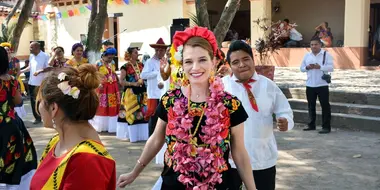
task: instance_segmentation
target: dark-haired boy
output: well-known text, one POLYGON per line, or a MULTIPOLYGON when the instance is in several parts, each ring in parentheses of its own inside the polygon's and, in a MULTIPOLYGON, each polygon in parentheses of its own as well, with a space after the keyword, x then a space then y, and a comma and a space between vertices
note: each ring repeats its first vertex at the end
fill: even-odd
MULTIPOLYGON (((233 75, 224 77, 223 80, 225 86, 225 90, 238 97, 249 116, 247 120, 244 124, 244 136, 245 146, 249 156, 257 189, 262 190, 275 190, 276 164, 278 158, 278 154, 276 142, 273 130, 273 114, 276 114, 277 124, 277 128, 281 131, 287 131, 292 129, 294 125, 293 118, 293 113, 286 97, 273 81, 263 76, 259 75, 255 72, 255 68, 252 49, 248 44, 242 41, 235 41, 230 46, 227 55, 227 60, 230 64, 233 75)), ((235 182, 241 183, 240 175, 236 175, 235 182)), ((236 168, 234 162, 230 159, 231 167, 236 168)))

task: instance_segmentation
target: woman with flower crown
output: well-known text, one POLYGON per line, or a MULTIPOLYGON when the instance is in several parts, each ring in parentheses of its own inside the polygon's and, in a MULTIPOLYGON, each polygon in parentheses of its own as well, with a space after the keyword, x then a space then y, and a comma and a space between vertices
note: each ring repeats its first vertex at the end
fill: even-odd
POLYGON ((160 190, 184 190, 192 189, 207 190, 211 189, 224 190, 229 190, 241 189, 240 184, 233 184, 233 178, 238 175, 232 171, 228 161, 230 151, 235 162, 238 166, 238 170, 247 189, 252 190, 256 189, 254 183, 249 158, 244 146, 244 122, 248 117, 239 100, 235 97, 225 92, 221 79, 213 76, 212 72, 215 66, 214 56, 216 55, 217 43, 214 34, 206 28, 194 27, 175 34, 171 51, 173 56, 172 63, 183 67, 185 77, 183 87, 168 91, 162 98, 156 112, 159 119, 154 132, 147 142, 145 147, 132 172, 120 176, 117 185, 122 188, 133 182, 146 166, 154 158, 165 142, 167 146, 164 167, 162 174, 162 183, 160 190))
POLYGON ((75 43, 72 47, 71 53, 73 57, 66 62, 65 65, 66 66, 70 66, 75 68, 83 64, 89 63, 87 58, 84 57, 84 48, 83 44, 79 43, 75 43))
POLYGON ((99 98, 99 106, 96 115, 91 122, 96 131, 100 132, 107 131, 110 133, 115 133, 117 130, 117 123, 120 105, 120 96, 118 82, 118 78, 116 72, 116 68, 115 63, 113 60, 117 53, 116 49, 111 47, 105 50, 102 54, 102 58, 96 64, 98 70, 103 76, 102 82, 97 90, 99 98))
POLYGON ((104 146, 101 141, 98 134, 88 121, 94 117, 99 103, 99 99, 96 90, 100 84, 101 80, 101 76, 94 65, 85 64, 75 68, 69 67, 58 70, 54 70, 45 78, 40 87, 37 97, 37 106, 45 127, 52 128, 57 131, 57 135, 52 137, 42 154, 41 160, 30 184, 30 190, 46 190, 91 189, 116 190, 116 163, 104 146))

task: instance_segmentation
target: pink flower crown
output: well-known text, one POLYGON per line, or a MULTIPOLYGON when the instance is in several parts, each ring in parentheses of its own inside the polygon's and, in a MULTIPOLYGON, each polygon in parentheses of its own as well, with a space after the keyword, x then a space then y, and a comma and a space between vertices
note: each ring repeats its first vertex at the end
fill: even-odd
POLYGON ((61 82, 57 85, 60 90, 61 90, 63 94, 68 95, 74 98, 74 99, 78 99, 79 98, 80 90, 76 87, 75 86, 73 87, 69 85, 69 81, 65 81, 65 80, 68 75, 66 73, 62 72, 58 75, 58 78, 61 82))

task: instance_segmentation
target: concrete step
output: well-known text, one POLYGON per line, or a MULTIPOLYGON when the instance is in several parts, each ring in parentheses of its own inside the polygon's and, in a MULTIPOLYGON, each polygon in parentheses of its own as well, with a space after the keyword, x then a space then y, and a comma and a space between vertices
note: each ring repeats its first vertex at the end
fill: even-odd
MULTIPOLYGON (((373 105, 380 106, 380 95, 378 94, 355 93, 348 92, 334 91, 330 90, 330 102, 345 103, 354 104, 373 105)), ((306 100, 306 88, 282 88, 283 93, 285 94, 288 99, 302 99, 306 100)))
MULTIPOLYGON (((331 108, 332 113, 353 114, 357 115, 375 117, 379 117, 380 119, 380 106, 367 105, 355 104, 342 103, 330 102, 331 108)), ((292 109, 301 110, 308 110, 308 105, 307 100, 299 99, 288 99, 292 109)), ((317 111, 321 111, 321 107, 320 106, 319 101, 317 101, 317 111)))
MULTIPOLYGON (((346 128, 355 130, 366 131, 380 132, 380 117, 376 117, 362 116, 354 114, 332 113, 331 124, 332 127, 337 128, 346 128)), ((307 110, 303 110, 293 109, 294 117, 294 121, 297 123, 308 123, 309 121, 308 112, 307 110)), ((317 118, 316 125, 321 125, 322 115, 321 111, 317 111, 317 118)))

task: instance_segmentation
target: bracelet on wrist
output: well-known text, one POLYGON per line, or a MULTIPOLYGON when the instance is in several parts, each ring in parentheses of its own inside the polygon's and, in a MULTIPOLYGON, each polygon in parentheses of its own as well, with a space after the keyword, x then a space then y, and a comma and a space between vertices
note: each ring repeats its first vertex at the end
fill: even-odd
POLYGON ((137 163, 141 165, 142 167, 146 167, 147 166, 139 161, 141 160, 137 160, 137 163))

